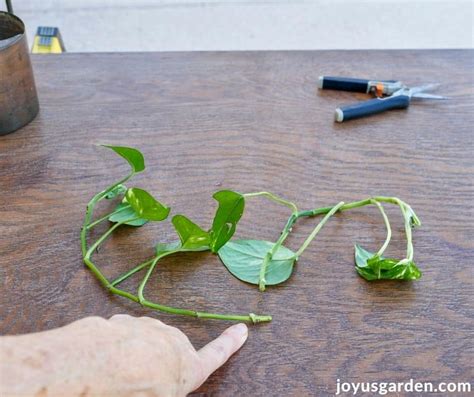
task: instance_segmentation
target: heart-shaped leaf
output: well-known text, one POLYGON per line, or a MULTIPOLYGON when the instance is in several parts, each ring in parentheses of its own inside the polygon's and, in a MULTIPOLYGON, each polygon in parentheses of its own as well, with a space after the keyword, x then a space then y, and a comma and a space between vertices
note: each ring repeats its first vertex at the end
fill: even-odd
POLYGON ((368 267, 367 260, 368 260, 373 257, 374 257, 374 254, 362 248, 360 245, 356 244, 355 247, 355 260, 356 266, 360 268, 367 267, 368 267))
POLYGON ((194 252, 205 251, 209 250, 209 246, 203 246, 195 248, 184 248, 182 245, 181 241, 174 241, 176 242, 168 243, 158 243, 155 248, 156 254, 159 255, 164 253, 173 252, 194 252))
POLYGON ((138 215, 140 218, 153 221, 161 221, 167 218, 171 208, 166 207, 155 199, 153 196, 146 191, 138 188, 129 188, 126 193, 126 200, 138 215))
POLYGON ((188 250, 192 250, 204 248, 208 249, 210 242, 210 237, 209 233, 203 230, 197 225, 183 215, 176 215, 172 218, 172 222, 181 240, 182 248, 188 250))
POLYGON ((177 242, 167 243, 158 243, 155 248, 157 256, 164 253, 180 250, 181 246, 181 242, 179 241, 175 241, 177 242))
POLYGON ((114 213, 107 219, 111 222, 117 223, 122 222, 126 225, 134 226, 138 227, 146 224, 149 220, 139 218, 139 216, 129 204, 126 201, 119 204, 115 209, 114 213))
MULTIPOLYGON (((274 243, 268 241, 258 240, 237 240, 228 242, 219 250, 218 254, 221 260, 228 270, 236 277, 241 280, 249 283, 258 285, 260 270, 264 258, 273 247, 274 243)), ((281 245, 267 265, 265 277, 266 285, 274 285, 279 284, 287 280, 290 276, 292 272, 296 253, 281 245)))
POLYGON ((215 215, 210 233, 210 247, 213 253, 218 252, 221 247, 228 242, 235 232, 236 226, 243 213, 245 205, 245 199, 241 194, 227 190, 217 191, 213 196, 213 198, 218 201, 219 205, 215 215))
POLYGON ((124 146, 101 145, 104 147, 111 149, 127 161, 130 165, 134 173, 139 173, 145 169, 145 165, 144 158, 141 152, 137 149, 124 146))
POLYGON ((369 281, 383 279, 395 279, 412 280, 419 279, 422 274, 413 261, 404 263, 396 259, 380 257, 364 249, 360 246, 356 244, 355 247, 355 258, 356 270, 360 276, 369 281))

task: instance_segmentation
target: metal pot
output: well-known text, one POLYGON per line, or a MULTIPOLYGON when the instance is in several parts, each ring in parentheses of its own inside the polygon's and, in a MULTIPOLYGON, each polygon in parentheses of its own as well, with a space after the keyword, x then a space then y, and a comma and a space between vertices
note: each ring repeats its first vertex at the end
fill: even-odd
POLYGON ((12 132, 24 126, 34 119, 39 110, 39 105, 29 53, 24 23, 19 18, 12 14, 5 12, 0 12, 0 135, 4 135, 12 132))

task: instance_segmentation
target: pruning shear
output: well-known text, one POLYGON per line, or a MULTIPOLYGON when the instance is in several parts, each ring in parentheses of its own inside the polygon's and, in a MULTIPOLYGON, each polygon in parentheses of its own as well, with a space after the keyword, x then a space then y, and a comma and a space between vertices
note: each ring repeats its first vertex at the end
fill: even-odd
POLYGON ((401 81, 389 80, 370 80, 340 77, 320 76, 318 84, 319 89, 328 89, 344 91, 368 93, 376 96, 376 98, 363 102, 343 107, 337 108, 335 112, 335 121, 340 122, 363 117, 393 109, 400 109, 407 108, 410 104, 412 98, 421 99, 436 99, 441 100, 448 99, 447 97, 425 93, 436 88, 440 85, 438 84, 428 84, 411 88, 405 85, 401 81))

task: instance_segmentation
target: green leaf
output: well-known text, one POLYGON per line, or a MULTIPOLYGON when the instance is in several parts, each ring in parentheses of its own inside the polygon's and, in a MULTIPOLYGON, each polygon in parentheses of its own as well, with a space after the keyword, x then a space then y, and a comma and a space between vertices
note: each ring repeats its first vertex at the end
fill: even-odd
POLYGON ((142 172, 145 168, 144 158, 141 152, 137 149, 123 146, 101 145, 101 146, 109 148, 115 152, 127 161, 130 165, 134 173, 142 172))
MULTIPOLYGON (((229 242, 219 249, 218 254, 221 260, 228 270, 236 277, 241 280, 249 283, 258 285, 260 270, 264 258, 274 245, 274 243, 261 240, 238 240, 229 242)), ((266 285, 274 285, 279 284, 287 280, 290 276, 292 272, 295 259, 295 253, 284 246, 280 246, 267 266, 265 277, 266 285)))
POLYGON ((375 268, 383 270, 389 270, 399 263, 399 260, 387 258, 376 256, 375 255, 366 261, 369 268, 375 269, 375 268))
POLYGON ((111 190, 105 195, 105 199, 112 199, 116 197, 125 193, 127 189, 125 185, 121 184, 115 186, 115 188, 111 190))
POLYGON ((403 264, 395 266, 384 274, 384 278, 389 279, 413 280, 419 279, 422 274, 413 261, 403 264))
POLYGON ((140 218, 153 221, 161 221, 167 218, 171 208, 166 207, 158 201, 146 191, 138 188, 129 188, 126 193, 126 199, 131 206, 140 218))
POLYGON ((176 215, 172 218, 172 222, 181 240, 182 248, 188 250, 193 250, 203 248, 208 249, 210 242, 210 237, 209 233, 203 230, 197 225, 183 215, 176 215))
POLYGON ((133 226, 139 227, 145 224, 149 221, 145 219, 134 219, 140 217, 126 201, 119 204, 115 209, 115 211, 120 211, 112 215, 107 219, 111 222, 117 223, 126 221, 132 219, 136 220, 128 221, 123 224, 133 226))
POLYGON ((379 257, 356 244, 355 247, 355 256, 356 270, 360 276, 369 281, 381 279, 393 279, 412 280, 419 279, 422 274, 413 261, 405 263, 400 263, 398 259, 379 257))
POLYGON ((177 242, 167 243, 158 243, 155 248, 157 256, 158 255, 168 252, 180 250, 181 246, 181 242, 179 241, 175 241, 177 242))
POLYGON ((362 267, 362 268, 356 266, 356 270, 359 275, 363 278, 368 281, 378 280, 378 276, 369 268, 366 268, 362 267))
POLYGON ((215 254, 232 237, 235 232, 236 226, 243 213, 245 205, 245 199, 241 194, 227 190, 223 190, 215 193, 212 197, 220 204, 216 212, 210 232, 210 248, 215 254))
POLYGON ((368 259, 373 258, 374 254, 362 248, 360 245, 356 244, 355 247, 355 260, 356 266, 360 268, 367 267, 368 267, 367 262, 368 259))

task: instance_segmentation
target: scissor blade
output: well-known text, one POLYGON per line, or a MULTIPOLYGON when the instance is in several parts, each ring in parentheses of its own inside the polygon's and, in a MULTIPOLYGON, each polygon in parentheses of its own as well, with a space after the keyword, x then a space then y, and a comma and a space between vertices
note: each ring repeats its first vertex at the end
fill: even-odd
POLYGON ((414 96, 414 95, 422 92, 429 91, 433 90, 439 87, 441 85, 438 83, 433 83, 429 84, 426 84, 421 86, 413 87, 409 88, 411 95, 414 96))
POLYGON ((420 92, 418 93, 412 94, 412 98, 425 99, 446 100, 450 98, 444 96, 436 95, 420 92))

